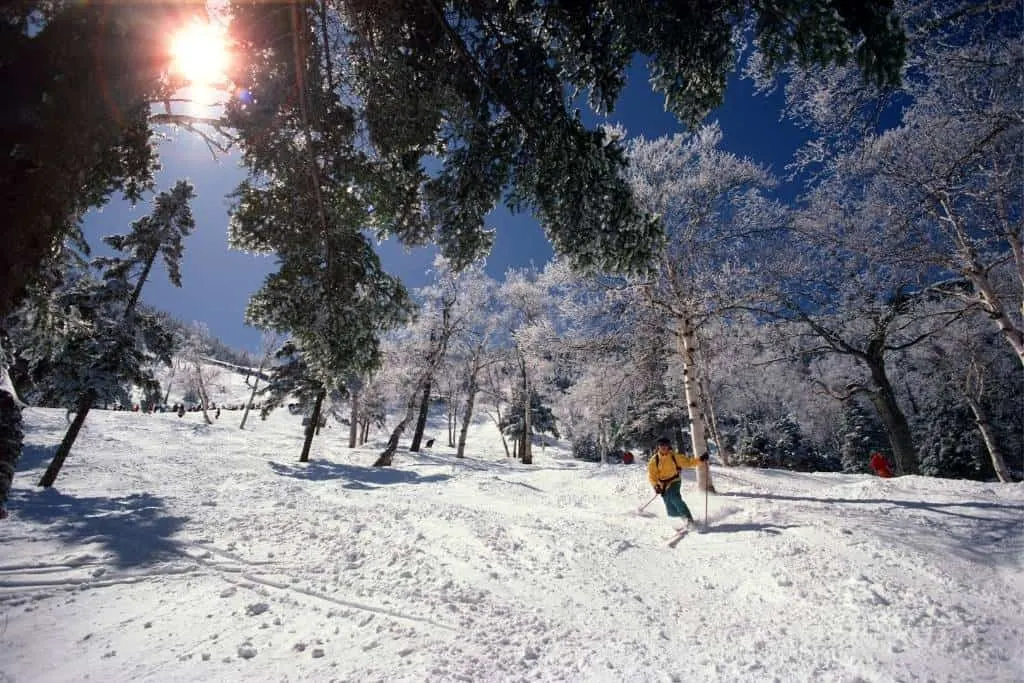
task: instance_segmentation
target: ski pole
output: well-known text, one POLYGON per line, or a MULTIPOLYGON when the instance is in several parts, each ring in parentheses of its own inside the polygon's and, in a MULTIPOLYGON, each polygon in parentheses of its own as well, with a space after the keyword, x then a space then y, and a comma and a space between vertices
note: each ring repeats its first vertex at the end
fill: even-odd
POLYGON ((637 510, 638 513, 642 513, 646 507, 650 505, 658 496, 656 492, 653 497, 637 510))

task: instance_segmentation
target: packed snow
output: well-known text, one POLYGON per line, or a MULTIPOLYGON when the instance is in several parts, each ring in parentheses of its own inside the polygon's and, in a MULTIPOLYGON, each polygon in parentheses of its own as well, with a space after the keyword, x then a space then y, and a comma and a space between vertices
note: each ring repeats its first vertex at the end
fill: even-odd
POLYGON ((372 466, 388 434, 381 430, 367 447, 347 448, 348 428, 331 421, 314 442, 311 463, 299 463, 302 417, 279 409, 264 422, 255 413, 239 431, 240 412, 227 410, 210 426, 197 414, 147 414, 94 410, 52 491, 34 487, 68 425, 63 410, 26 409, 26 445, 10 503, 11 517, 0 524, 0 681, 1019 681, 1024 680, 1023 487, 907 476, 895 479, 712 467, 718 494, 705 498, 688 478, 683 497, 706 527, 669 548, 674 526, 659 499, 652 502, 643 464, 605 465, 572 460, 566 443, 537 445, 533 466, 507 459, 496 429, 487 422, 472 425, 466 460, 456 460, 440 416, 427 430, 435 445, 416 454, 400 450, 391 469, 372 466))

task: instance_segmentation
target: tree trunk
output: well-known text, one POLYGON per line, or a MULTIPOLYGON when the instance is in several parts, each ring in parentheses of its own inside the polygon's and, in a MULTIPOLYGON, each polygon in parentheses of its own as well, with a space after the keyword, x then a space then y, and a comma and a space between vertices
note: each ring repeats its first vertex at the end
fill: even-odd
POLYGON ((471 423, 475 401, 475 396, 478 390, 475 375, 470 377, 465 409, 460 427, 456 454, 456 458, 465 458, 465 448, 469 425, 471 423))
POLYGON ((418 452, 420 447, 425 428, 429 410, 430 395, 432 386, 432 381, 428 379, 424 388, 418 416, 410 448, 410 452, 418 452))
POLYGON ((168 382, 165 394, 164 395, 162 403, 165 405, 169 402, 169 396, 173 383, 173 379, 170 379, 168 382))
MULTIPOLYGON (((680 320, 679 339, 683 361, 684 391, 690 423, 690 429, 693 457, 700 459, 707 454, 706 424, 699 396, 695 351, 696 347, 696 330, 690 318, 686 316, 680 320)), ((710 493, 715 492, 707 461, 697 467, 697 480, 698 490, 710 493)))
POLYGON ((528 372, 525 357, 522 357, 520 361, 523 375, 524 401, 523 432, 520 447, 521 460, 523 464, 532 464, 532 398, 528 372))
POLYGON ((259 375, 256 375, 254 381, 252 390, 244 408, 243 417, 241 421, 239 429, 244 429, 245 424, 252 405, 253 405, 256 392, 258 387, 259 375))
MULTIPOLYGON (((1024 330, 1018 327, 1008 314, 1002 297, 990 278, 991 269, 983 264, 974 249, 969 246, 973 241, 969 233, 968 223, 954 209, 952 204, 945 198, 939 201, 947 220, 957 236, 957 240, 961 272, 971 283, 979 299, 983 309, 1010 345, 1021 364, 1024 365, 1024 330)), ((1016 229, 1004 229, 1004 237, 1008 240, 1021 284, 1024 285, 1024 252, 1016 229)), ((997 209, 1004 225, 1008 227, 1009 217, 1001 192, 997 202, 997 209)), ((1021 313, 1024 313, 1024 301, 1021 301, 1021 313)))
MULTIPOLYGON (((6 516, 5 507, 13 481, 14 475, 23 444, 22 407, 13 392, 0 388, 0 519, 6 516)), ((4 367, 0 370, 6 375, 7 371, 4 367)))
POLYGON ((299 462, 308 462, 310 449, 313 438, 317 431, 317 426, 320 420, 321 407, 327 391, 323 388, 316 396, 311 418, 306 427, 304 442, 299 462))
MULTIPOLYGON (((259 380, 266 362, 269 357, 269 354, 265 354, 257 371, 255 374, 251 394, 245 406, 242 420, 241 421, 239 429, 244 429, 245 424, 258 387, 259 380)), ((246 382, 248 385, 248 380, 249 374, 247 374, 246 382)), ((251 367, 248 372, 251 374, 251 367)))
POLYGON ((79 433, 92 406, 96 396, 94 391, 90 389, 82 395, 77 406, 76 415, 43 476, 37 484, 42 487, 51 487, 55 481, 79 433))
POLYGON ((448 409, 447 411, 448 415, 447 425, 448 437, 448 447, 456 447, 456 435, 455 435, 458 424, 457 417, 457 406, 454 397, 450 394, 447 401, 448 409))
POLYGON ((207 425, 212 425, 213 422, 208 413, 209 399, 206 390, 200 362, 196 357, 194 365, 200 398, 201 410, 205 421, 207 425))
POLYGON ((359 391, 352 391, 351 396, 350 426, 349 433, 349 448, 355 448, 357 444, 357 439, 359 430, 358 417, 359 391))
POLYGON ((965 398, 975 418, 975 422, 992 460, 993 467, 1000 482, 1007 483, 1012 481, 1001 449, 993 433, 992 427, 983 408, 973 397, 965 394, 965 398))
POLYGON ((360 441, 360 445, 364 445, 368 440, 368 436, 370 425, 370 421, 371 420, 367 419, 362 422, 361 429, 360 441))
POLYGON ((877 389, 869 393, 871 401, 888 435, 896 468, 898 474, 917 474, 919 467, 918 456, 907 420, 896 399, 895 392, 887 377, 883 360, 874 353, 868 353, 863 359, 868 366, 877 389))
POLYGON ((415 390, 407 403, 404 417, 395 427, 384 450, 373 464, 374 467, 380 467, 391 466, 395 452, 397 451, 399 441, 407 425, 412 419, 418 403, 419 392, 415 390))

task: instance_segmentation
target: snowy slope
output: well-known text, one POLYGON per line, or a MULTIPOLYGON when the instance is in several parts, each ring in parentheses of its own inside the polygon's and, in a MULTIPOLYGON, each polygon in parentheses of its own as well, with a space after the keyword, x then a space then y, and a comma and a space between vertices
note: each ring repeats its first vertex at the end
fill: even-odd
MULTIPOLYGON (((255 379, 255 367, 247 380, 245 369, 218 362, 201 362, 201 366, 209 399, 217 406, 233 406, 242 407, 251 395, 252 385, 255 379)), ((161 385, 162 391, 167 397, 167 405, 172 405, 182 402, 190 386, 194 386, 192 367, 185 361, 176 357, 171 367, 161 365, 155 368, 154 375, 161 385)), ((134 397, 137 403, 141 398, 141 392, 136 391, 134 397)), ((259 386, 265 386, 266 382, 260 379, 259 386)), ((258 395, 255 400, 261 400, 258 395)))
MULTIPOLYGON (((471 430, 468 459, 458 462, 444 445, 418 455, 400 452, 392 469, 369 468, 380 447, 348 450, 345 429, 334 424, 314 442, 312 463, 298 464, 301 418, 279 411, 238 431, 239 412, 227 412, 211 427, 200 418, 94 411, 53 491, 33 487, 66 426, 62 410, 27 409, 27 443, 6 521, 0 524, 0 681, 636 681, 1024 681, 1024 533, 1024 487, 910 477, 894 479, 714 468, 719 494, 708 499, 710 529, 668 548, 672 525, 656 499, 647 518, 635 512, 651 495, 641 466, 608 466, 572 461, 563 448, 538 449, 533 467, 507 461, 494 428, 481 424, 471 430)), ((700 518, 705 501, 690 485, 683 495, 700 518)))

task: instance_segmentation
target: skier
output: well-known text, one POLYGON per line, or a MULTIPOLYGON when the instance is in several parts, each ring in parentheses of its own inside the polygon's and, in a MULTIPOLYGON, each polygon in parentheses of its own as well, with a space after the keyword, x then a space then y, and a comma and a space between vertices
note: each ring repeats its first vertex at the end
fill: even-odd
POLYGON ((879 477, 884 478, 892 478, 893 474, 884 456, 880 452, 876 451, 871 454, 869 464, 879 477))
POLYGON ((672 448, 671 441, 667 438, 660 438, 656 449, 648 463, 648 473, 649 479, 656 493, 662 496, 669 517, 684 517, 692 526, 695 521, 680 493, 681 483, 680 470, 686 468, 695 468, 708 460, 708 455, 704 454, 700 459, 691 458, 684 454, 675 452, 672 448))

